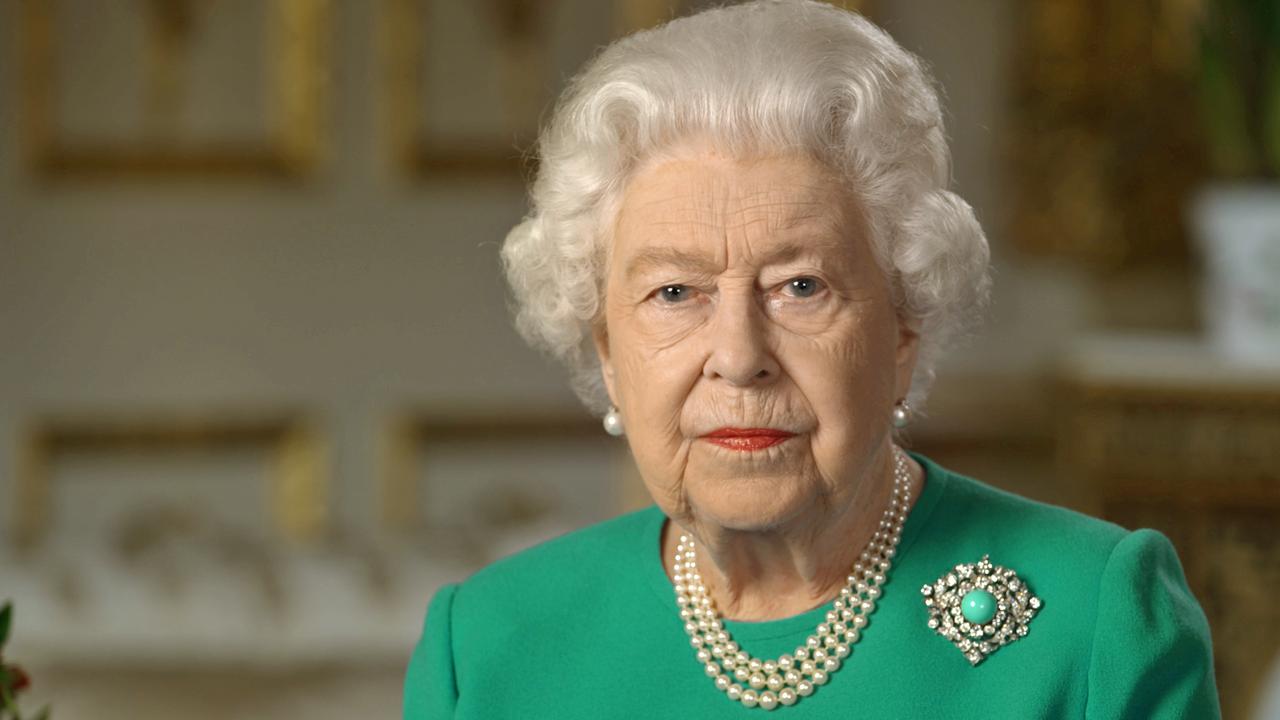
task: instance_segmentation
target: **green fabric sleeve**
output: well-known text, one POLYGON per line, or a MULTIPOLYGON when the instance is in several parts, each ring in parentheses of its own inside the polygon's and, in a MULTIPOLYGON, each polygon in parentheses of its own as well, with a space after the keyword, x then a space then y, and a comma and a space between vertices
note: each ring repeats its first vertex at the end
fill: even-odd
POLYGON ((403 704, 404 720, 436 720, 453 717, 457 696, 457 690, 453 658, 452 635, 452 606, 458 584, 441 586, 428 606, 422 634, 413 652, 406 673, 403 704))
POLYGON ((1163 719, 1220 719, 1220 709, 1213 671, 1211 636, 1206 617, 1187 586, 1183 570, 1170 540, 1158 531, 1143 528, 1127 535, 1112 549, 1099 586, 1098 613, 1088 677, 1089 687, 1086 718, 1093 720, 1124 718, 1163 719))

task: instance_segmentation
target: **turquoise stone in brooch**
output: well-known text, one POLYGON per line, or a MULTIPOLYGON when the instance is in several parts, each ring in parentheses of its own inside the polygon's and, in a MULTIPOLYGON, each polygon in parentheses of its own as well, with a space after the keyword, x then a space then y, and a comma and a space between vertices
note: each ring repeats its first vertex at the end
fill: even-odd
POLYGON ((992 564, 985 554, 978 563, 957 565, 933 583, 922 587, 921 591, 929 615, 928 626, 959 649, 972 666, 976 666, 999 648, 1027 636, 1029 624, 1043 604, 1013 570, 992 564))

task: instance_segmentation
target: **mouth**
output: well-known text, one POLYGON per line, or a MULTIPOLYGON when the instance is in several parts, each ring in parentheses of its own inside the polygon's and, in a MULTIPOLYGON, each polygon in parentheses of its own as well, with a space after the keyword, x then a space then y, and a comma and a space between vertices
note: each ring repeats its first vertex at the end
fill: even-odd
POLYGON ((727 449, 744 452, 758 451, 781 443, 795 436, 795 433, 771 428, 727 428, 721 428, 701 436, 701 439, 727 449))

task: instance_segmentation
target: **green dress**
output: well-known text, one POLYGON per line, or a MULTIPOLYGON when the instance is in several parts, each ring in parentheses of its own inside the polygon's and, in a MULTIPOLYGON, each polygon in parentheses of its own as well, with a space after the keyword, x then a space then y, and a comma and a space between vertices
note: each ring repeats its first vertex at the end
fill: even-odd
MULTIPOLYGON (((1003 492, 913 454, 926 470, 925 488, 905 523, 897 557, 879 603, 848 659, 814 695, 773 711, 793 720, 804 718, 1097 718, 1219 718, 1207 619, 1189 590, 1173 547, 1164 535, 1149 529, 1129 531, 1114 524, 1003 492), (1044 603, 1026 634, 973 667, 953 644, 930 629, 921 589, 960 563, 977 563, 983 556, 1015 572, 1044 603)), ((424 630, 409 663, 404 686, 405 720, 525 718, 744 718, 767 712, 730 701, 702 671, 678 616, 673 589, 660 561, 660 534, 666 517, 655 505, 569 534, 491 564, 463 582, 442 587, 428 605, 424 630)), ((796 616, 767 622, 725 622, 726 628, 745 651, 763 659, 791 652, 825 619, 828 603, 796 616)))

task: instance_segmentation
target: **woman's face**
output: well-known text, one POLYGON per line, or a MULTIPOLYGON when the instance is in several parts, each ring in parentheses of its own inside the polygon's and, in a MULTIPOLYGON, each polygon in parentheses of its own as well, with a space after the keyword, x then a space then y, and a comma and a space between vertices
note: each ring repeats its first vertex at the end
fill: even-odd
POLYGON ((874 260, 859 207, 823 165, 800 155, 741 161, 706 151, 643 168, 630 181, 617 217, 607 281, 604 322, 594 333, 607 388, 624 421, 628 440, 646 485, 660 507, 676 520, 742 530, 763 530, 850 499, 860 479, 889 443, 892 406, 906 394, 915 358, 916 335, 896 318, 888 282, 874 260))

